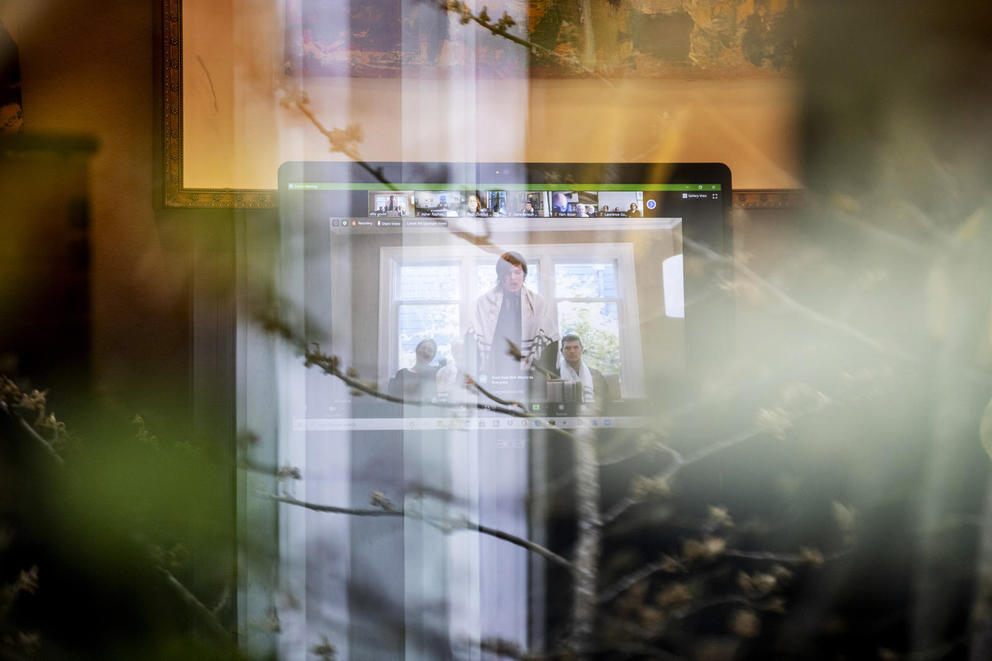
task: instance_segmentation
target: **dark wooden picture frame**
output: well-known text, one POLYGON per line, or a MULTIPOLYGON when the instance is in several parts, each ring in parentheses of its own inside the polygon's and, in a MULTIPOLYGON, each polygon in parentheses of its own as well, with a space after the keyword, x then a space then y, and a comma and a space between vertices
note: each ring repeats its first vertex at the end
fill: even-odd
POLYGON ((169 207, 263 209, 276 207, 277 191, 264 189, 217 189, 185 188, 183 178, 183 84, 182 67, 183 57, 182 0, 162 0, 162 71, 163 172, 164 204, 169 207))

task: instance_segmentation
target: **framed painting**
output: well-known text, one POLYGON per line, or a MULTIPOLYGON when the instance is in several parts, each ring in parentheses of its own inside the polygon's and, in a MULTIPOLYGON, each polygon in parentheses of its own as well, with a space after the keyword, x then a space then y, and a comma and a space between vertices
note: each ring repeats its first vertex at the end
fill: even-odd
POLYGON ((594 74, 612 76, 725 78, 791 69, 797 58, 800 22, 794 0, 613 0, 593 3, 570 0, 493 0, 477 13, 466 3, 441 3, 422 0, 369 0, 349 5, 333 0, 292 0, 287 3, 286 42, 287 60, 301 60, 306 74, 367 77, 397 77, 418 69, 437 73, 458 65, 464 41, 450 24, 448 13, 475 25, 484 34, 475 47, 483 54, 475 74, 484 77, 516 75, 520 58, 528 63, 529 75, 540 77, 584 76, 594 74), (447 4, 447 11, 439 11, 437 4, 447 4))
POLYGON ((295 160, 344 160, 356 156, 369 161, 636 162, 725 162, 734 171, 735 205, 748 208, 792 207, 802 202, 797 155, 798 84, 793 69, 800 43, 798 9, 792 0, 495 0, 480 10, 461 2, 422 0, 343 2, 339 0, 221 0, 209 3, 162 0, 163 119, 165 200, 167 206, 273 208, 279 164, 295 160), (328 143, 329 134, 347 128, 359 139, 348 154, 328 143))

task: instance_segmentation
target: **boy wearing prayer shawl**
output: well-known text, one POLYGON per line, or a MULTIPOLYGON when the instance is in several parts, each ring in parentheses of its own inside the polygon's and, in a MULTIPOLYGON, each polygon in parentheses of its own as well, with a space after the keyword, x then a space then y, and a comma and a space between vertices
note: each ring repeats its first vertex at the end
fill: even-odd
POLYGON ((588 405, 595 405, 600 413, 602 412, 608 395, 608 387, 605 377, 597 370, 588 366, 582 359, 583 349, 580 337, 573 333, 568 333, 562 337, 562 358, 559 362, 559 369, 562 380, 566 382, 580 382, 582 389, 582 403, 588 405))
POLYGON ((527 274, 527 262, 517 252, 505 252, 496 263, 497 282, 495 287, 479 297, 468 336, 476 345, 479 372, 495 376, 526 376, 534 366, 548 374, 553 368, 559 337, 556 310, 540 296, 523 285, 527 274), (511 345, 519 350, 519 356, 511 354, 511 345))

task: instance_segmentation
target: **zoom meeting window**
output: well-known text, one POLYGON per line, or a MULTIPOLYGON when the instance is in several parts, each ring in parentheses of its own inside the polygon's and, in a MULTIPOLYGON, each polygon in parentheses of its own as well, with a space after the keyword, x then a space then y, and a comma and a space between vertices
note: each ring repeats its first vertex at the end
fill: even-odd
POLYGON ((587 425, 628 427, 641 425, 643 416, 676 404, 686 364, 685 345, 682 228, 687 213, 720 213, 722 192, 718 184, 571 185, 563 186, 406 185, 400 190, 349 184, 290 182, 284 209, 304 220, 307 250, 306 305, 310 315, 324 318, 329 348, 381 392, 410 405, 355 396, 346 386, 308 377, 306 415, 293 421, 296 428, 307 430, 424 428, 429 417, 441 428, 455 418, 470 429, 504 425, 587 425), (524 407, 533 420, 509 420, 477 405, 506 406, 524 407))
MULTIPOLYGON (((306 367, 290 347, 279 349, 270 364, 248 349, 246 424, 250 429, 275 429, 276 446, 265 462, 299 469, 299 478, 279 486, 290 498, 331 507, 319 511, 283 503, 273 523, 252 522, 246 533, 278 529, 280 592, 275 596, 245 590, 250 617, 279 617, 281 657, 303 659, 323 632, 343 659, 485 658, 478 641, 500 639, 527 649, 568 620, 567 608, 554 596, 569 592, 540 556, 471 527, 447 528, 436 521, 465 521, 539 544, 567 557, 572 551, 567 508, 549 512, 538 495, 557 482, 565 504, 571 451, 559 429, 585 427, 603 444, 638 436, 659 412, 679 406, 687 389, 687 367, 706 355, 694 341, 715 324, 703 302, 719 287, 694 247, 683 265, 683 244, 699 247, 702 227, 722 228, 726 192, 717 183, 639 184, 404 184, 392 186, 310 181, 281 178, 279 293, 293 304, 286 320, 383 396, 360 394, 341 380, 306 367), (353 516, 347 513, 385 507, 414 516, 353 516), (274 422, 263 415, 267 406, 279 410, 274 422)), ((321 164, 292 164, 281 173, 325 171, 321 164)))

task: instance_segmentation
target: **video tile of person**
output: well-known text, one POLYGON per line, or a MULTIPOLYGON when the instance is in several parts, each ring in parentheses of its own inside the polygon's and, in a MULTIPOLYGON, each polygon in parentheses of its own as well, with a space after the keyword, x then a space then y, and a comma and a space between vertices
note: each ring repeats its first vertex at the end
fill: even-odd
POLYGON ((415 191, 414 200, 415 213, 417 217, 436 217, 443 218, 460 216, 465 204, 465 195, 463 191, 453 190, 445 190, 441 191, 415 191))
POLYGON ((548 215, 547 193, 543 191, 500 191, 504 196, 505 203, 500 207, 505 210, 501 215, 520 217, 544 217, 548 215))
POLYGON ((494 189, 480 190, 470 190, 418 191, 414 194, 415 215, 419 217, 454 217, 471 218, 475 217, 488 218, 511 217, 548 217, 549 199, 547 191, 511 191, 494 189))
POLYGON ((551 194, 551 217, 599 218, 642 217, 643 195, 641 191, 558 191, 551 194))
POLYGON ((453 217, 490 217, 496 215, 501 215, 498 195, 492 196, 498 191, 454 190, 442 191, 416 191, 415 196, 415 212, 418 217, 448 218, 453 217))
POLYGON ((598 203, 596 210, 597 217, 619 217, 638 218, 643 217, 643 191, 600 191, 598 195, 598 203))
POLYGON ((556 191, 551 194, 551 217, 594 217, 598 198, 598 194, 594 192, 564 191, 556 191))
POLYGON ((405 217, 411 215, 413 193, 408 191, 369 191, 369 217, 405 217))

